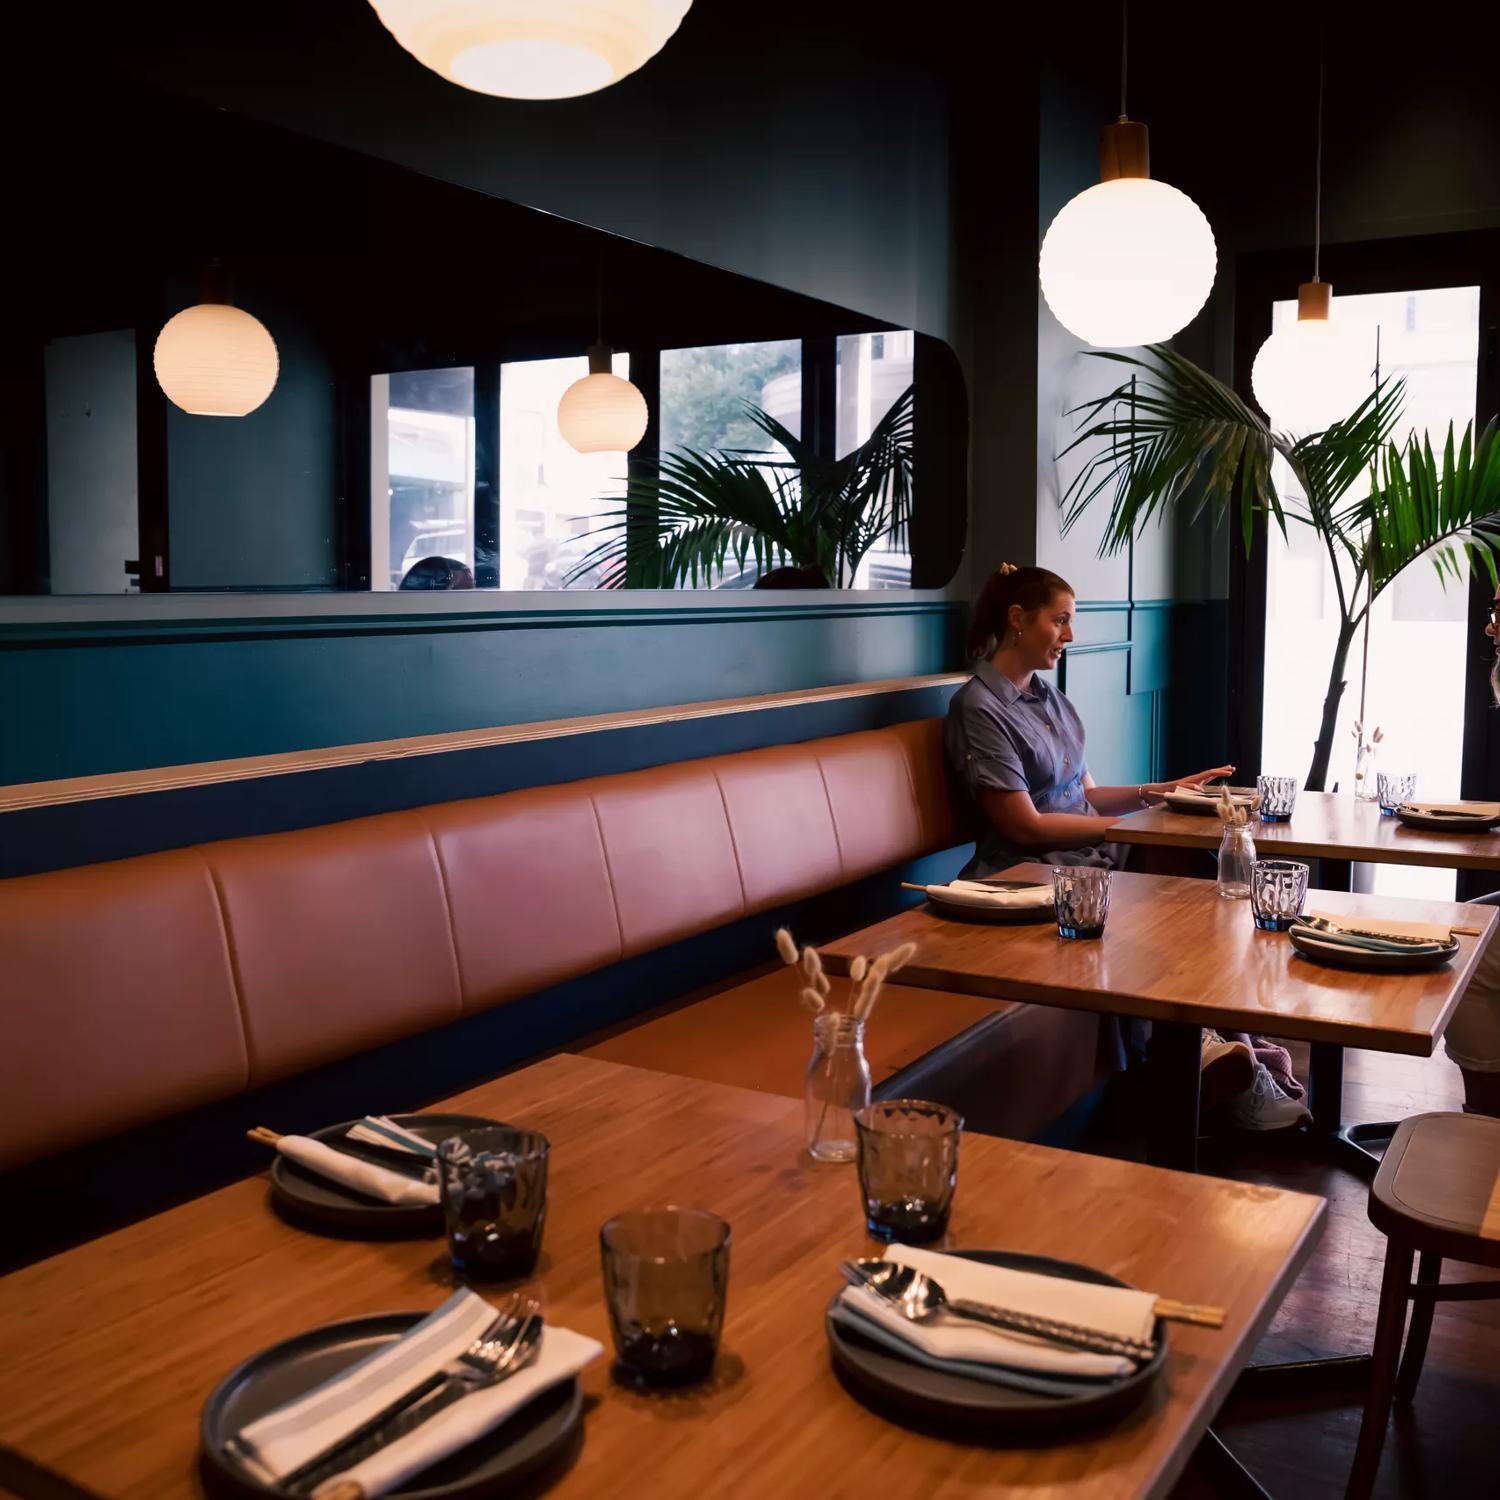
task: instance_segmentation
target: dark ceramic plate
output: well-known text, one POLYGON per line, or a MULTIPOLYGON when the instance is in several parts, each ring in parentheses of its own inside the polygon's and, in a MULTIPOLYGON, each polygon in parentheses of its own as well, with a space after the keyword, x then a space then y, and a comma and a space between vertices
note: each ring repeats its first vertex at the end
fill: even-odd
MULTIPOLYGON (((1150 1362, 1116 1381, 1079 1383, 1078 1394, 1065 1396, 1035 1393, 917 1364, 903 1358, 827 1316, 825 1322, 833 1364, 846 1387, 870 1409, 904 1425, 951 1430, 971 1438, 985 1438, 1023 1446, 1062 1441, 1082 1430, 1119 1420, 1144 1398, 1164 1366, 1167 1350, 1165 1325, 1158 1318, 1154 1333, 1156 1353, 1150 1362)), ((1126 1286, 1117 1278, 1083 1265, 1042 1257, 998 1251, 964 1251, 955 1253, 980 1263, 1101 1285, 1126 1286)))
MULTIPOLYGON (((945 917, 988 924, 1023 924, 1055 921, 1055 905, 1051 900, 1034 907, 1012 907, 984 908, 965 904, 928 893, 928 903, 937 914, 945 917)), ((1037 889, 1037 882, 996 880, 979 882, 992 885, 998 890, 1037 889)))
POLYGON ((1287 931, 1294 949, 1306 959, 1332 967, 1365 972, 1417 972, 1439 968, 1451 962, 1459 950, 1458 940, 1453 939, 1448 947, 1437 953, 1411 953, 1362 950, 1321 939, 1318 934, 1294 928, 1287 931))
MULTIPOLYGON (((380 1202, 318 1175, 278 1154, 271 1168, 271 1200, 278 1212, 299 1227, 341 1236, 399 1237, 418 1238, 442 1233, 443 1215, 439 1205, 399 1205, 380 1202)), ((397 1123, 435 1144, 462 1130, 493 1126, 500 1122, 462 1114, 420 1113, 390 1116, 397 1123)), ((345 1140, 346 1134, 358 1121, 348 1121, 311 1133, 311 1137, 380 1165, 394 1167, 411 1162, 400 1153, 345 1140)))
MULTIPOLYGON (((200 1466, 206 1487, 213 1496, 284 1497, 288 1492, 255 1479, 225 1449, 225 1442, 248 1423, 303 1394, 405 1334, 428 1314, 411 1312, 365 1316, 325 1325, 268 1347, 234 1369, 211 1394, 202 1411, 200 1427, 200 1466)), ((489 1433, 389 1493, 411 1500, 476 1500, 495 1495, 534 1494, 572 1459, 582 1435, 583 1393, 576 1378, 542 1392, 489 1433)))
POLYGON ((1491 817, 1480 815, 1423 813, 1412 810, 1398 809, 1396 816, 1402 824, 1415 830, 1460 833, 1488 832, 1500 824, 1500 817, 1491 817))

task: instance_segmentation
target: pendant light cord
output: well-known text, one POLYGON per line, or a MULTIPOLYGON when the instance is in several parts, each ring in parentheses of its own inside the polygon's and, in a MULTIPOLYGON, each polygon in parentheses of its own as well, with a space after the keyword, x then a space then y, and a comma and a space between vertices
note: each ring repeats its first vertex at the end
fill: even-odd
POLYGON ((1122 124, 1128 120, 1126 103, 1127 89, 1128 35, 1128 0, 1121 0, 1122 22, 1121 68, 1120 77, 1120 109, 1119 119, 1122 124))
POLYGON ((1315 233, 1313 282, 1319 282, 1321 231, 1321 193, 1323 137, 1324 83, 1324 29, 1320 24, 1315 166, 1315 233))

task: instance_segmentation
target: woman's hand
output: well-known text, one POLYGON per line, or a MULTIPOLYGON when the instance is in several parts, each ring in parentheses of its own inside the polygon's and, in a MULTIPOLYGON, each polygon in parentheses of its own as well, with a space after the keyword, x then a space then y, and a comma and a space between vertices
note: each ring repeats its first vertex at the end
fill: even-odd
POLYGON ((1196 773, 1160 784, 1146 784, 1140 789, 1144 793, 1163 797, 1170 791, 1183 787, 1202 789, 1206 782, 1231 775, 1236 768, 1232 765, 1225 765, 1196 773))

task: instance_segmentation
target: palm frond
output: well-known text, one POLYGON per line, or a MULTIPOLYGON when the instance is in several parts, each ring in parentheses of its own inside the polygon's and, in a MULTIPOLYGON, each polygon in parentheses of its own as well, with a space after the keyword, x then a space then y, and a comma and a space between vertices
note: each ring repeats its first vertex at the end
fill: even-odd
POLYGON ((1272 483, 1270 465, 1278 443, 1262 419, 1229 388, 1166 345, 1151 345, 1143 357, 1095 350, 1095 356, 1128 365, 1139 373, 1107 394, 1078 406, 1069 415, 1081 416, 1079 433, 1058 458, 1086 444, 1106 445, 1088 459, 1062 496, 1062 527, 1065 534, 1099 495, 1112 490, 1111 509, 1101 548, 1105 553, 1121 550, 1135 533, 1175 504, 1187 504, 1194 519, 1210 508, 1221 516, 1237 506, 1247 547, 1257 511, 1270 511, 1285 530, 1281 504, 1272 483))

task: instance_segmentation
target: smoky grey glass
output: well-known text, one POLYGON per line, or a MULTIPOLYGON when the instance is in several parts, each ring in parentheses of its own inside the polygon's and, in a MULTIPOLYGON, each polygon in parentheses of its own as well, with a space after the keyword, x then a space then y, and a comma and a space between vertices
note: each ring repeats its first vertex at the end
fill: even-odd
POLYGON ((490 1127, 464 1132, 440 1142, 437 1156, 441 1196, 451 1261, 467 1280, 502 1281, 526 1277, 534 1269, 540 1249, 546 1213, 549 1141, 535 1132, 503 1127, 490 1127))
POLYGON ((1087 939, 1100 937, 1104 929, 1109 903, 1111 870, 1096 866, 1056 866, 1052 869, 1057 923, 1060 936, 1066 939, 1087 939))
POLYGON ((617 1378, 634 1385, 681 1385, 706 1378, 714 1366, 725 1314, 732 1234, 728 1222, 707 1211, 671 1206, 626 1212, 604 1223, 599 1234, 605 1298, 615 1346, 617 1378))
POLYGON ((1296 777, 1278 776, 1258 776, 1256 786, 1260 801, 1259 816, 1262 822, 1280 822, 1289 820, 1294 809, 1298 790, 1298 783, 1296 777))
POLYGON ((859 1183, 868 1231, 876 1240, 919 1245, 940 1238, 947 1230, 955 1188, 963 1117, 951 1108, 930 1101, 899 1099, 874 1103, 855 1115, 859 1183))
POLYGON ((1381 814, 1385 816, 1395 816, 1399 808, 1414 796, 1417 779, 1415 773, 1399 773, 1377 772, 1377 796, 1381 814))
POLYGON ((1250 886, 1250 901, 1255 926, 1263 930, 1286 931, 1302 913, 1309 882, 1310 867, 1305 863, 1280 859, 1255 860, 1252 868, 1250 886))

